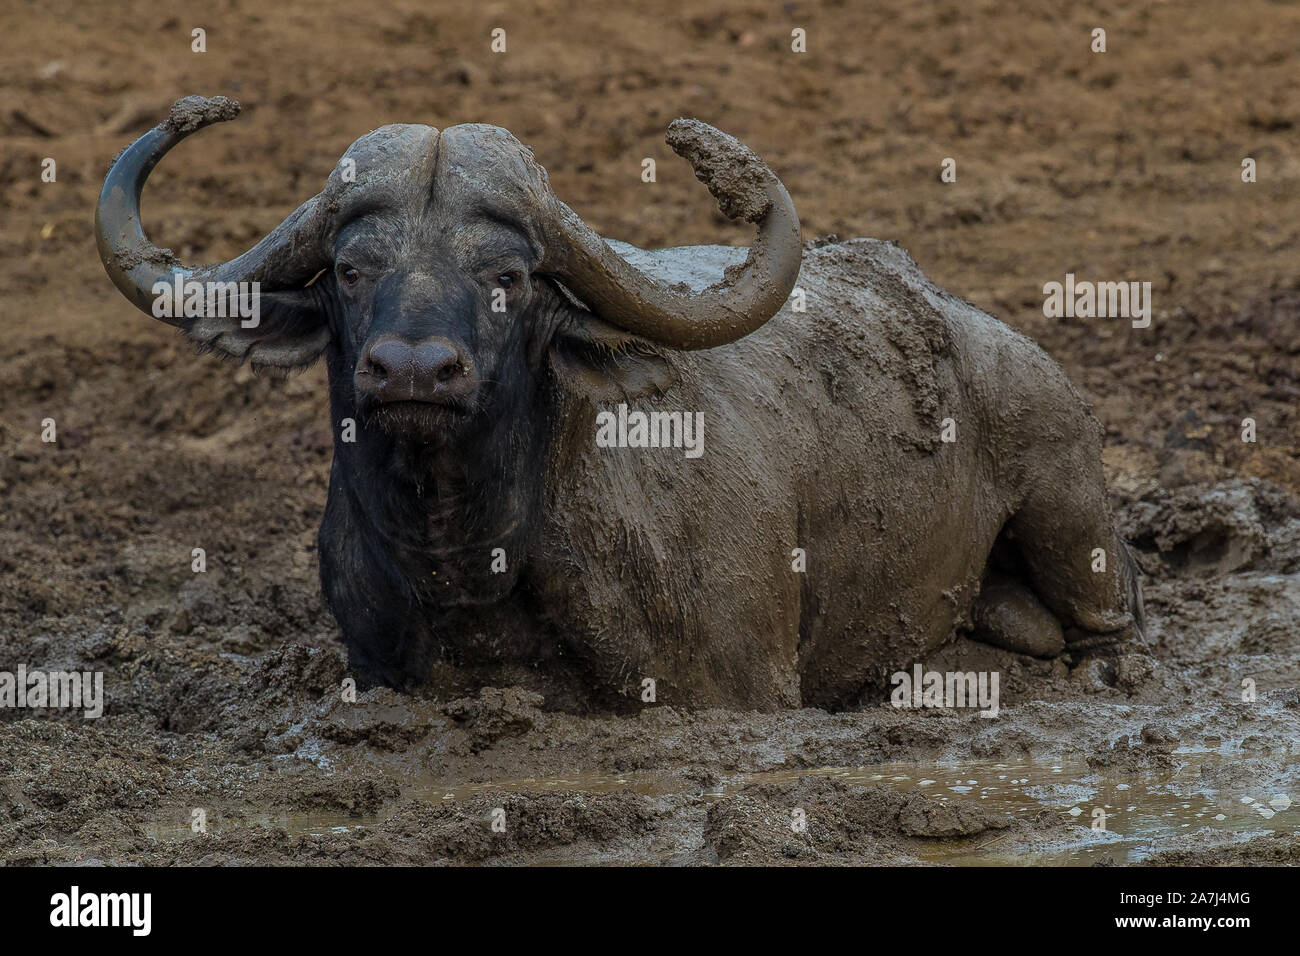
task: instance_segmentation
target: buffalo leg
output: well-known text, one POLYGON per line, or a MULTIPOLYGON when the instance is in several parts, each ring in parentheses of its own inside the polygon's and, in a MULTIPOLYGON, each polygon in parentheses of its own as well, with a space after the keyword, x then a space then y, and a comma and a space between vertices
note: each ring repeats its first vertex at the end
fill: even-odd
POLYGON ((1044 658, 1054 657, 1064 649, 1065 643, 1062 627, 1055 615, 1043 605, 1028 587, 1011 577, 991 572, 986 578, 972 609, 972 638, 1009 651, 1044 658))
POLYGON ((1027 501, 1008 524, 1006 534, 1022 557, 1025 577, 1042 603, 1064 624, 1066 645, 1114 642, 1142 636, 1142 600, 1137 568, 1126 546, 1115 532, 1107 500, 1099 453, 1091 442, 1079 442, 1040 476, 1027 501))

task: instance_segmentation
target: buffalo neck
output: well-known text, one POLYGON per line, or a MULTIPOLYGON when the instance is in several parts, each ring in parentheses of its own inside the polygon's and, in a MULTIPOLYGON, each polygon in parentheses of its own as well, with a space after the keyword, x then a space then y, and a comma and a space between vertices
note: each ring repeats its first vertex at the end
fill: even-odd
POLYGON ((365 429, 353 406, 334 393, 331 404, 336 422, 352 416, 358 423, 355 442, 336 441, 329 495, 340 496, 354 530, 368 539, 366 550, 401 577, 422 603, 476 605, 500 600, 514 589, 530 548, 541 489, 541 430, 533 426, 534 413, 522 402, 518 408, 481 412, 459 429, 454 444, 419 444, 402 441, 375 428, 365 429))

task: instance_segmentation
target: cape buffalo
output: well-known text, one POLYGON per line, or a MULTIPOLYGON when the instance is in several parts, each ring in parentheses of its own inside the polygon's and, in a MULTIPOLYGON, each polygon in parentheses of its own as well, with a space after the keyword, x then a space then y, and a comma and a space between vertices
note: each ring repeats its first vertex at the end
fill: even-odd
POLYGON ((284 370, 326 358, 336 442, 319 546, 322 585, 359 682, 452 693, 487 684, 533 686, 556 707, 635 707, 652 680, 658 701, 701 707, 842 707, 885 699, 887 674, 921 660, 961 631, 1023 653, 1046 657, 1140 635, 1141 600, 1133 561, 1114 531, 1100 461, 1101 430, 1055 363, 1027 338, 931 284, 900 247, 871 239, 803 245, 793 204, 778 178, 740 142, 696 120, 674 121, 667 142, 694 167, 728 216, 757 225, 753 247, 701 246, 648 251, 601 238, 555 196, 532 152, 501 127, 388 125, 357 139, 316 195, 246 253, 226 263, 190 269, 145 239, 138 214, 142 185, 162 155, 193 130, 238 114, 230 100, 188 97, 119 157, 108 175, 96 213, 99 249, 110 278, 145 312, 175 283, 244 283, 241 302, 258 297, 258 320, 208 306, 163 315, 202 348, 284 370), (680 446, 680 426, 695 422, 701 455, 680 446))

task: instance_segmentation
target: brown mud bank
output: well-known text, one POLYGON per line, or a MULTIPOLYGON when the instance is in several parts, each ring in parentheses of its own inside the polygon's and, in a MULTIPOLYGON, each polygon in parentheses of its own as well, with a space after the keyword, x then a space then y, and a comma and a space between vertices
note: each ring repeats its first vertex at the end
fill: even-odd
POLYGON ((1300 863, 1300 674, 1300 500, 1273 485, 1251 479, 1140 495, 1120 503, 1120 518, 1148 577, 1149 645, 1067 667, 959 641, 925 664, 934 669, 999 672, 1000 711, 900 709, 885 703, 853 713, 684 711, 650 705, 635 717, 591 717, 548 712, 538 696, 518 689, 486 689, 474 698, 437 702, 375 689, 348 703, 340 692, 346 665, 333 640, 255 650, 285 615, 318 618, 313 584, 305 574, 251 603, 216 601, 196 579, 181 586, 163 613, 146 601, 96 628, 75 612, 29 638, 30 666, 105 671, 106 712, 100 719, 31 717, 9 710, 0 726, 0 859, 7 863, 916 863, 1300 863), (207 832, 194 832, 197 810, 207 832))

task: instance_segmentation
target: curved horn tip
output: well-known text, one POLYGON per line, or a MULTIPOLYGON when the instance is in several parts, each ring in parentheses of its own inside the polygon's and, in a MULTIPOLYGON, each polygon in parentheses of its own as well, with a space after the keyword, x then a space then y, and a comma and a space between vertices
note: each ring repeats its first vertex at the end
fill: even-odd
POLYGON ((722 212, 731 219, 756 223, 766 215, 772 204, 771 187, 780 182, 759 156, 734 137, 696 119, 678 118, 669 125, 665 139, 669 146, 692 165, 699 180, 704 183, 717 201, 722 212))
POLYGON ((167 131, 186 135, 211 124, 235 119, 240 113, 242 108, 240 103, 224 96, 208 97, 192 95, 179 99, 173 103, 168 117, 162 125, 167 131))

